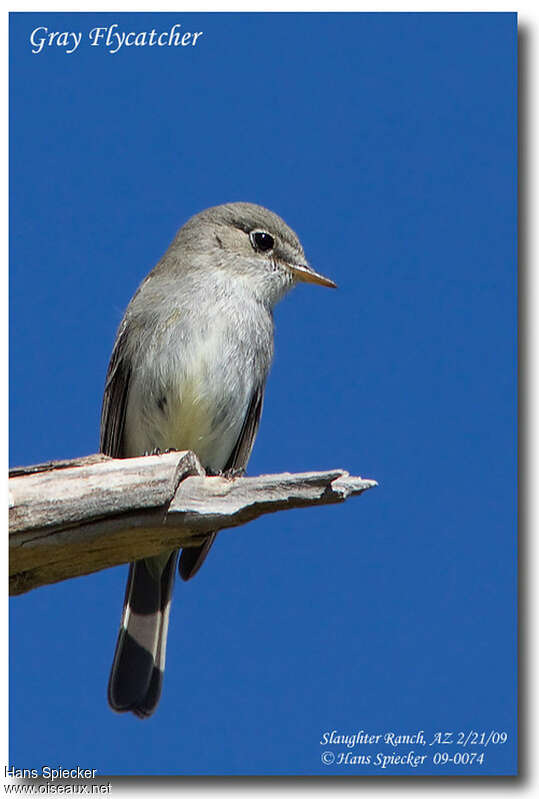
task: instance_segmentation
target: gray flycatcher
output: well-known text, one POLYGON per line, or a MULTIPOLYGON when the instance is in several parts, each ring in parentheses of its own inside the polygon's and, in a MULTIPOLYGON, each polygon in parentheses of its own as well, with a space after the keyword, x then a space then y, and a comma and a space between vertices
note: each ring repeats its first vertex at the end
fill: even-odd
MULTIPOLYGON (((102 407, 100 448, 103 453, 118 458, 139 456, 153 451, 194 450, 205 469, 214 473, 245 470, 260 422, 265 384, 273 356, 273 306, 299 281, 334 287, 335 283, 310 268, 298 238, 279 216, 260 206, 248 203, 230 203, 207 209, 191 218, 179 231, 166 252, 135 293, 119 327, 108 370, 102 407)), ((178 551, 133 562, 130 566, 120 629, 108 687, 108 700, 114 711, 131 711, 142 719, 152 714, 158 703, 162 686, 169 615, 178 551)), ((185 581, 196 575, 217 535, 212 532, 202 546, 182 549, 178 571, 185 581)))

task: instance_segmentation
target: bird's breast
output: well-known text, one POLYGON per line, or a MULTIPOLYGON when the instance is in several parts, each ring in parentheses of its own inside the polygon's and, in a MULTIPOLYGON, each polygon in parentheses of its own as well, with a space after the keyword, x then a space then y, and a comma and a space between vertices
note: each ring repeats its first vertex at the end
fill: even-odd
POLYGON ((156 449, 190 449, 196 453, 205 467, 215 470, 223 469, 239 437, 254 390, 265 381, 272 357, 272 322, 248 313, 231 313, 214 314, 213 318, 180 318, 162 325, 160 331, 155 334, 134 376, 129 396, 126 418, 125 439, 127 454, 135 455, 156 449))

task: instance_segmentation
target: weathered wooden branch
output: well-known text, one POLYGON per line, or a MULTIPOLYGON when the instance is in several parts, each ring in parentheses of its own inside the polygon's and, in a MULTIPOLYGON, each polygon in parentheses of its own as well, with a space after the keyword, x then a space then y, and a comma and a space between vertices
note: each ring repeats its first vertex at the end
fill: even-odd
POLYGON ((375 481, 351 476, 343 470, 230 478, 207 476, 193 452, 171 452, 166 454, 126 459, 112 459, 102 455, 11 469, 9 484, 10 524, 10 594, 18 594, 40 586, 89 573, 171 549, 198 545, 209 532, 244 524, 263 514, 285 509, 340 502, 376 485, 375 481))

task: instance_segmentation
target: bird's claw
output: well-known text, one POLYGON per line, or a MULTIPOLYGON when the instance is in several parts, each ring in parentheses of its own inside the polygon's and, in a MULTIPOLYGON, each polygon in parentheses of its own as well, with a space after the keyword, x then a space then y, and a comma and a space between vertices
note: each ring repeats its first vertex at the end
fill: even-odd
POLYGON ((245 468, 232 468, 225 470, 218 470, 206 469, 207 476, 221 477, 228 480, 232 480, 238 477, 244 476, 245 472, 245 468))
POLYGON ((166 454, 179 451, 175 448, 168 448, 164 450, 161 449, 157 447, 151 450, 152 451, 147 450, 144 452, 144 456, 150 456, 166 454))

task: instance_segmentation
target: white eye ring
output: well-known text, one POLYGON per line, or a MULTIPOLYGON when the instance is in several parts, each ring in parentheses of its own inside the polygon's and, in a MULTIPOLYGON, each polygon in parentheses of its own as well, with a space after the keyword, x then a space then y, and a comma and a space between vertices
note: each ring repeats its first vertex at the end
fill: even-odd
POLYGON ((262 230, 254 230, 249 234, 252 247, 258 252, 268 252, 274 248, 275 242, 274 237, 266 231, 262 230))

